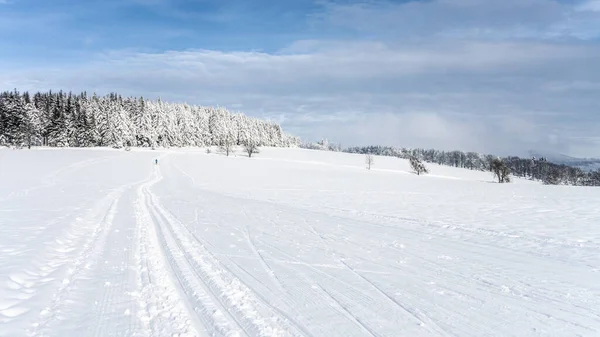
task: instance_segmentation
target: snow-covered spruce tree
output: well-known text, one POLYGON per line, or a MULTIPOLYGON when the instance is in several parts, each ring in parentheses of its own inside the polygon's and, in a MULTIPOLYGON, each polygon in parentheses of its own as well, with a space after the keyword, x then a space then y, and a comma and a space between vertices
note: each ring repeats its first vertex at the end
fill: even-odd
POLYGON ((428 173, 429 171, 428 170, 422 161, 417 157, 413 155, 409 159, 410 165, 417 175, 420 175, 424 173, 428 173))
POLYGON ((0 126, 2 129, 3 142, 8 146, 13 146, 20 148, 25 145, 26 139, 27 119, 25 115, 25 103, 17 93, 7 93, 1 97, 3 98, 0 102, 0 126))
POLYGON ((0 134, 5 145, 12 146, 19 148, 41 145, 41 140, 42 124, 40 112, 31 101, 29 95, 20 96, 16 91, 12 93, 0 95, 0 134))
POLYGON ((251 139, 259 146, 291 147, 299 145, 299 139, 283 132, 278 124, 246 116, 240 113, 234 115, 225 109, 164 102, 160 99, 154 101, 141 98, 125 98, 113 93, 103 96, 58 92, 36 93, 32 95, 15 91, 0 93, 0 134, 4 144, 11 146, 22 146, 38 142, 45 146, 71 146, 75 147, 96 146, 109 146, 113 147, 132 146, 150 147, 191 146, 221 146, 232 139, 235 146, 243 145, 243 139, 251 139))
POLYGON ((40 114, 36 107, 30 103, 25 104, 25 109, 23 125, 20 131, 23 133, 23 137, 28 148, 31 148, 31 146, 37 146, 41 145, 41 123, 40 114))

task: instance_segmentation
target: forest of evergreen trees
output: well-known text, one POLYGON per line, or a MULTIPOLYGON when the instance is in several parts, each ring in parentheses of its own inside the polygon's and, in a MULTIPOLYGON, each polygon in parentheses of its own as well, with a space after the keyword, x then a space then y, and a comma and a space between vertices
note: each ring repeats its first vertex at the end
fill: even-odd
POLYGON ((88 96, 85 92, 77 95, 63 92, 32 93, 20 93, 16 91, 0 93, 0 146, 31 147, 29 146, 75 147, 108 146, 118 148, 131 146, 148 147, 219 146, 226 144, 285 147, 299 144, 299 139, 284 133, 278 124, 249 117, 240 113, 234 114, 224 109, 147 100, 143 98, 124 98, 114 93, 100 97, 94 95, 88 96))

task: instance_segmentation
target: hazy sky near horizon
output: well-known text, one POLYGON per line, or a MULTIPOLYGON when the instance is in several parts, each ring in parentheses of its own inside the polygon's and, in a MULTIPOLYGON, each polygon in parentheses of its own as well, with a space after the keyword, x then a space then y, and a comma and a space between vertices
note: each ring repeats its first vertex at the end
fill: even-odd
POLYGON ((221 107, 280 122, 285 130, 308 140, 328 139, 346 146, 375 144, 460 150, 504 154, 525 154, 531 149, 581 156, 600 156, 600 0, 431 0, 423 1, 287 0, 101 0, 0 0, 0 84, 2 90, 67 90, 130 95, 221 107))

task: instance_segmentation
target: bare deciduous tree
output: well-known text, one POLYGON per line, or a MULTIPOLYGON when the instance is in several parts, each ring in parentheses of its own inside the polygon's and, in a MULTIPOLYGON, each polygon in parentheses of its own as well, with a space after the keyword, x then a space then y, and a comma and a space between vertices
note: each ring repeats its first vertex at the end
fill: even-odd
POLYGON ((499 183, 507 183, 511 181, 510 178, 510 169, 503 160, 499 158, 494 158, 491 162, 490 166, 491 170, 496 178, 497 178, 499 183))
POLYGON ((257 143, 253 141, 249 140, 244 145, 244 150, 248 155, 249 159, 254 153, 259 153, 259 151, 257 143))
POLYGON ((373 155, 369 153, 370 154, 366 154, 365 161, 367 165, 367 169, 369 169, 370 170, 372 165, 374 164, 374 159, 373 155))
POLYGON ((420 159, 415 156, 411 156, 409 160, 410 162, 411 167, 415 172, 418 176, 419 175, 423 173, 428 173, 428 170, 420 159))
POLYGON ((219 148, 220 151, 223 152, 228 156, 232 153, 234 152, 234 141, 230 137, 226 137, 223 141, 219 148))

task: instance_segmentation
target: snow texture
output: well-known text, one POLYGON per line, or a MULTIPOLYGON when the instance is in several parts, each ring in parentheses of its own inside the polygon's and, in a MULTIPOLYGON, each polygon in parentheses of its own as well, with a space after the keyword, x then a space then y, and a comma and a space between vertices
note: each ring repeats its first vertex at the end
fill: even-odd
POLYGON ((0 149, 0 337, 47 336, 397 336, 600 336, 600 195, 595 188, 548 186, 517 178, 510 184, 495 184, 492 174, 430 164, 427 176, 414 175, 407 160, 377 156, 371 171, 365 168, 363 155, 298 149, 262 148, 257 156, 209 154, 203 149, 142 150, 86 149, 37 149, 29 150, 0 149))

